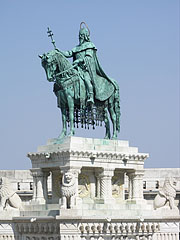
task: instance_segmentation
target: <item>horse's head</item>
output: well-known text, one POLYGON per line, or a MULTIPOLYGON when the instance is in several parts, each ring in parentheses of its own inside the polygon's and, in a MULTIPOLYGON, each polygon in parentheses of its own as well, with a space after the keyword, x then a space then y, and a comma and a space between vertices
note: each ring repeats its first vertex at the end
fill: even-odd
POLYGON ((41 55, 43 56, 38 56, 41 58, 41 62, 43 67, 45 70, 47 78, 48 81, 50 82, 54 81, 56 74, 59 73, 59 69, 58 65, 57 56, 58 52, 55 50, 53 50, 49 52, 46 54, 41 55))
POLYGON ((55 81, 53 82, 60 81, 61 81, 61 79, 67 78, 75 74, 77 71, 61 52, 62 51, 57 50, 53 50, 45 54, 41 55, 43 56, 39 56, 41 59, 42 65, 45 70, 47 78, 48 81, 50 82, 55 81))

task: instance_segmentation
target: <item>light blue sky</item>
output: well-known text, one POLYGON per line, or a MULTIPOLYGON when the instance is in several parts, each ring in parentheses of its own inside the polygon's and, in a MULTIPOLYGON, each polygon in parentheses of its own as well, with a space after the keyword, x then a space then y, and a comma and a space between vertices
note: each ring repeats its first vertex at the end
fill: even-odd
MULTIPOLYGON (((60 111, 56 106, 56 99, 52 91, 52 84, 47 82, 44 71, 37 56, 52 49, 52 45, 46 34, 48 25, 53 31, 57 47, 63 50, 68 50, 78 44, 78 34, 80 21, 85 21, 89 26, 91 33, 91 39, 98 49, 98 57, 105 72, 118 81, 120 87, 121 105, 121 132, 118 138, 122 140, 129 140, 131 146, 137 146, 140 152, 146 152, 150 154, 150 158, 146 160, 145 167, 180 167, 179 158, 179 0, 97 0, 78 0, 74 1, 68 0, 37 0, 19 0, 13 1, 5 0, 0 2, 0 28, 1 34, 0 49, 0 68, 1 86, 0 90, 1 98, 0 104, 1 114, 0 135, 1 169, 27 169, 31 167, 30 161, 26 156, 27 152, 36 151, 38 145, 44 145, 49 138, 57 137, 61 129, 60 111)), ((82 136, 104 138, 104 128, 99 128, 94 131, 81 130, 77 132, 77 136, 82 136)))

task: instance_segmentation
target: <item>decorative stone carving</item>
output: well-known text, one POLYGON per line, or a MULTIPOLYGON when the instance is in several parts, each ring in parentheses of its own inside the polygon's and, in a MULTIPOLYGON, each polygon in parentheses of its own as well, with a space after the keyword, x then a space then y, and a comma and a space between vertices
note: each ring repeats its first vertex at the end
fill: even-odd
POLYGON ((8 206, 12 207, 13 208, 20 209, 24 208, 22 206, 22 202, 20 198, 17 194, 15 190, 13 190, 11 184, 8 179, 9 178, 3 177, 1 177, 0 180, 0 210, 7 210, 8 206))
POLYGON ((80 174, 78 180, 78 189, 79 197, 83 198, 89 195, 90 193, 90 184, 88 176, 84 175, 85 174, 80 174))
POLYGON ((115 175, 117 176, 113 176, 112 179, 112 196, 115 198, 119 198, 119 197, 123 198, 123 183, 121 178, 119 177, 121 176, 115 175))
POLYGON ((176 209, 177 207, 175 206, 174 199, 176 195, 176 189, 177 181, 172 177, 167 177, 164 182, 163 188, 159 191, 158 195, 156 196, 153 203, 154 205, 154 209, 156 209, 165 206, 168 201, 170 209, 176 209))
POLYGON ((72 172, 68 171, 64 173, 62 179, 62 185, 61 189, 62 199, 62 203, 61 208, 73 208, 75 204, 75 200, 76 190, 75 176, 72 172))

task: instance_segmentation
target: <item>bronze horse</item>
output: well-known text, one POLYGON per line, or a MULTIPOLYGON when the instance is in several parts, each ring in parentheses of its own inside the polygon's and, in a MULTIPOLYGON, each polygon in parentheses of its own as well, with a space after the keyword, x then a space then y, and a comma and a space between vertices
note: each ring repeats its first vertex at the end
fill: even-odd
POLYGON ((62 122, 63 126, 62 131, 58 138, 61 138, 67 136, 67 123, 70 123, 70 131, 69 135, 72 136, 75 134, 74 125, 80 123, 82 127, 85 125, 85 127, 91 125, 97 125, 97 122, 101 122, 104 121, 106 130, 105 137, 106 139, 110 139, 110 125, 109 121, 108 114, 109 113, 113 126, 113 130, 112 139, 117 139, 117 134, 120 130, 120 106, 115 93, 115 88, 114 90, 109 98, 104 101, 100 101, 95 98, 95 102, 93 106, 87 106, 87 93, 84 81, 76 65, 71 64, 69 60, 67 60, 61 52, 56 50, 53 50, 48 53, 39 57, 42 59, 42 65, 45 70, 48 82, 54 82, 54 92, 57 97, 58 106, 61 110, 62 114, 62 122))

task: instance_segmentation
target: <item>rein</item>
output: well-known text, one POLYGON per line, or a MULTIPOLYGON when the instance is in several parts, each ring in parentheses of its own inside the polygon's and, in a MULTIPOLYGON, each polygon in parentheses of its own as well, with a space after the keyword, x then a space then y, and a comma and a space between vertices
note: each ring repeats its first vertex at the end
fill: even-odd
MULTIPOLYGON (((74 65, 68 69, 65 70, 61 72, 56 74, 56 76, 60 76, 62 74, 67 72, 77 66, 77 64, 74 65)), ((75 75, 76 75, 76 74, 75 73, 75 75)))
MULTIPOLYGON (((67 69, 62 71, 62 72, 55 74, 54 74, 52 82, 56 83, 60 88, 64 89, 68 87, 69 86, 70 86, 75 83, 78 79, 72 80, 73 77, 80 74, 79 73, 78 71, 73 74, 73 75, 66 77, 61 77, 61 81, 58 81, 57 78, 61 76, 63 74, 68 72, 73 69, 78 65, 76 64, 74 64, 74 65, 67 69)), ((53 64, 54 61, 58 63, 59 69, 61 65, 59 59, 57 55, 57 53, 55 53, 55 59, 53 60, 51 64, 53 64)), ((64 57, 62 54, 61 55, 64 57)))
POLYGON ((77 73, 74 74, 69 77, 64 78, 60 78, 63 80, 60 82, 58 82, 56 78, 57 77, 58 77, 64 73, 65 73, 74 68, 78 65, 77 64, 75 65, 74 65, 68 69, 65 70, 59 73, 55 74, 54 79, 51 81, 57 84, 58 86, 63 88, 63 89, 67 87, 69 86, 67 85, 71 85, 74 84, 77 80, 78 82, 78 79, 74 80, 72 80, 72 76, 73 77, 77 75, 79 75, 78 70, 77 73))

